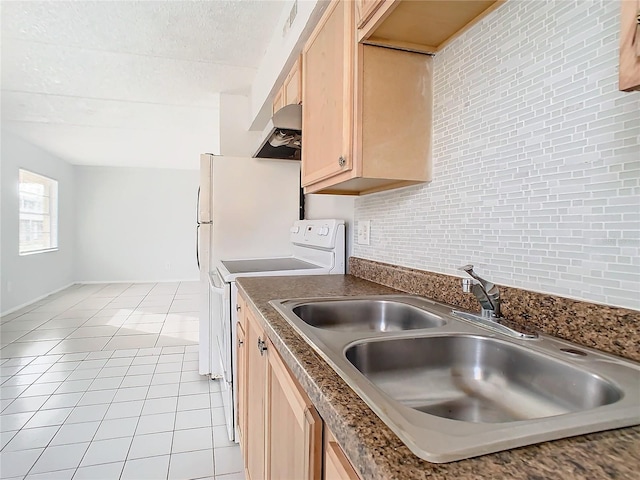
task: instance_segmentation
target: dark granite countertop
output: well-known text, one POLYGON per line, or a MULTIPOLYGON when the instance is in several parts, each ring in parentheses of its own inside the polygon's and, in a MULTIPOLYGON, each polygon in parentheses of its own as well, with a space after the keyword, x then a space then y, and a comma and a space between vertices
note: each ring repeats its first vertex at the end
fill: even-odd
POLYGON ((274 299, 400 293, 393 289, 349 275, 238 278, 239 289, 245 293, 253 306, 262 316, 267 334, 316 407, 322 417, 363 479, 389 480, 394 479, 536 479, 637 479, 640 471, 640 427, 625 428, 553 441, 446 464, 434 464, 423 460, 413 454, 401 441, 319 355, 292 329, 284 318, 267 303, 274 299))

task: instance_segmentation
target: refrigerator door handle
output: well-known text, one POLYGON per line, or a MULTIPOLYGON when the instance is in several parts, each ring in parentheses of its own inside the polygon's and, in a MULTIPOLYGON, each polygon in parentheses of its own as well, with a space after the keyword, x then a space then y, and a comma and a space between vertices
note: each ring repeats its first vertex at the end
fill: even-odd
POLYGON ((196 258, 198 270, 200 270, 199 248, 199 233, 200 225, 198 222, 196 229, 196 258))
POLYGON ((198 187, 197 194, 197 198, 196 217, 196 224, 199 225, 200 225, 200 193, 201 189, 202 188, 198 187))
POLYGON ((196 260, 198 269, 200 270, 200 266, 199 237, 199 229, 201 225, 211 225, 214 223, 211 221, 200 222, 200 205, 201 189, 202 188, 198 187, 197 194, 196 229, 196 260))
POLYGON ((199 247, 199 239, 200 217, 200 194, 202 188, 198 187, 197 194, 196 218, 196 223, 197 227, 196 228, 196 259, 198 270, 200 270, 199 247))
POLYGON ((208 225, 213 224, 213 221, 201 221, 200 216, 200 197, 201 189, 199 186, 197 196, 197 218, 196 225, 208 225))

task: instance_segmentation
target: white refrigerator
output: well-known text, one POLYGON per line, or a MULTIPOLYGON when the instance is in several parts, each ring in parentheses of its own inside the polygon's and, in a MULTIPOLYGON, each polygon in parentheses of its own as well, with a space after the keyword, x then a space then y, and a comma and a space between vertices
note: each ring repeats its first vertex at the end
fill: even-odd
POLYGON ((217 156, 204 153, 201 157, 197 209, 197 234, 196 255, 200 273, 201 293, 199 347, 199 373, 214 378, 224 377, 214 329, 219 327, 219 322, 211 322, 212 318, 224 318, 223 308, 229 308, 230 301, 219 301, 219 295, 211 295, 212 290, 224 287, 216 284, 215 276, 210 275, 217 260, 285 256, 292 254, 289 238, 290 227, 300 216, 300 163, 296 161, 217 156))

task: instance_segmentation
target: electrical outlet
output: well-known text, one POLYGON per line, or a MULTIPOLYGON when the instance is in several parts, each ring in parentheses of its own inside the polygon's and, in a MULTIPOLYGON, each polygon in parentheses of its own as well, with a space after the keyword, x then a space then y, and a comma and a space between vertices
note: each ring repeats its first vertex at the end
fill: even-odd
POLYGON ((358 244, 363 245, 370 245, 370 233, 371 221, 359 221, 357 231, 357 238, 358 244))

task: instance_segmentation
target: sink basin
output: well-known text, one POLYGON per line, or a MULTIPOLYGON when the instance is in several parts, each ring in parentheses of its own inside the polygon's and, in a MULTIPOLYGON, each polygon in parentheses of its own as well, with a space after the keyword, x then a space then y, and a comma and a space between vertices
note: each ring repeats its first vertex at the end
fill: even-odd
POLYGON ((623 396, 620 389, 597 375, 563 362, 531 352, 525 348, 492 338, 464 335, 454 335, 362 342, 346 349, 345 356, 366 378, 392 398, 413 409, 440 417, 469 422, 486 423, 500 423, 548 417, 591 409, 616 402, 623 396))
POLYGON ((451 307, 408 294, 378 296, 276 300, 269 302, 309 344, 416 455, 430 462, 443 463, 560 438, 640 424, 640 364, 568 342, 548 335, 528 336, 513 335, 513 330, 474 320, 474 316, 452 311, 451 307))
POLYGON ((429 312, 412 305, 390 300, 361 300, 324 301, 311 303, 304 303, 293 308, 293 313, 310 326, 318 328, 345 331, 360 331, 389 332, 441 327, 446 323, 441 316, 429 312))

